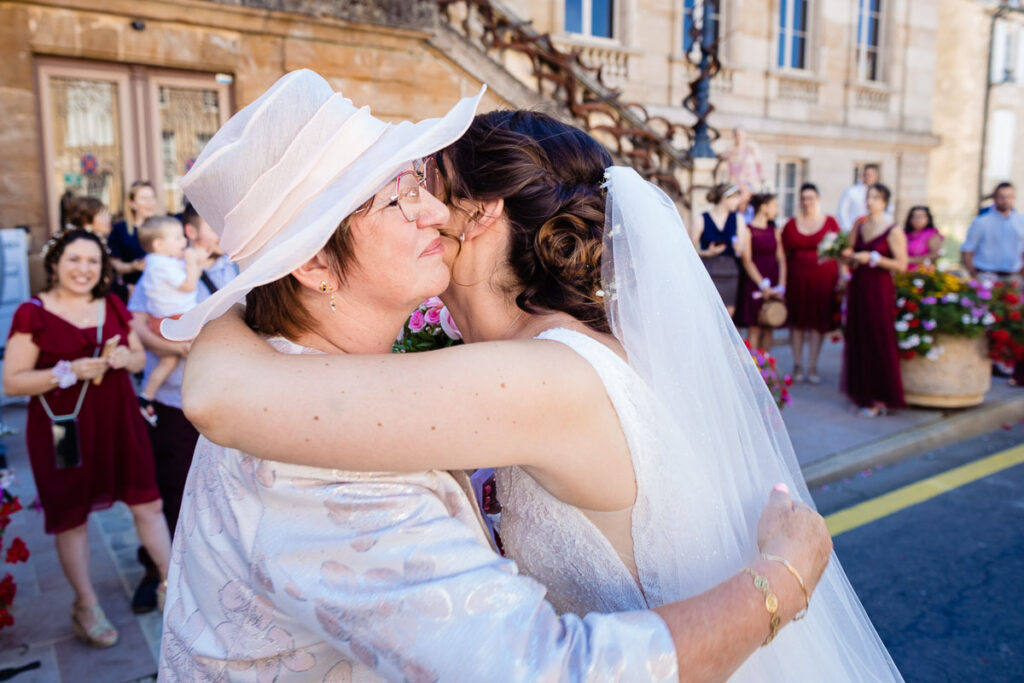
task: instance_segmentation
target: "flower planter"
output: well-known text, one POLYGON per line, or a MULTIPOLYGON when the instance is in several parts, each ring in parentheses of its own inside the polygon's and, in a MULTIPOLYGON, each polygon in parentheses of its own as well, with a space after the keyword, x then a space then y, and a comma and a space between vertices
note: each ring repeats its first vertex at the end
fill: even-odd
POLYGON ((981 403, 991 384, 991 362, 987 356, 987 343, 984 337, 973 339, 961 336, 937 335, 934 347, 942 349, 936 360, 920 357, 901 360, 900 364, 905 397, 907 404, 927 407, 954 408, 974 406, 981 403))

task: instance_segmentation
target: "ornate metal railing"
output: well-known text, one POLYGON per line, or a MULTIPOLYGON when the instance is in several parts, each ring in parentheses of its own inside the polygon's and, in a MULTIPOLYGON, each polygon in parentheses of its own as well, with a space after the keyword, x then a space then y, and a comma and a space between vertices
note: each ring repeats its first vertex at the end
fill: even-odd
MULTIPOLYGON (((689 204, 680 179, 693 167, 690 152, 694 129, 661 116, 652 116, 642 104, 622 102, 621 91, 607 86, 602 67, 586 64, 582 48, 559 49, 547 33, 542 34, 497 1, 489 0, 437 0, 441 20, 485 53, 521 77, 535 79, 535 89, 560 107, 573 122, 597 137, 608 147, 619 163, 629 164, 649 180, 656 183, 677 200, 689 204)), ((707 111, 699 112, 695 105, 685 105, 701 121, 706 120, 707 111)))

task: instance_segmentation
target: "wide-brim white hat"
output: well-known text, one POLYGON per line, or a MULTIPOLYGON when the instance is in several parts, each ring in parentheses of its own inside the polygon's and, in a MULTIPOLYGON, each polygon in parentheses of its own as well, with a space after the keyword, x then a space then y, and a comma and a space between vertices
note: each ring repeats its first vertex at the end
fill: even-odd
POLYGON ((197 211, 220 236, 222 250, 241 267, 238 276, 177 320, 165 319, 160 327, 166 339, 187 340, 195 337, 206 321, 222 314, 254 288, 281 279, 316 255, 325 245, 342 220, 380 190, 386 182, 413 161, 436 152, 460 138, 471 123, 485 88, 477 96, 462 99, 443 118, 389 124, 372 117, 369 107, 357 108, 317 73, 303 69, 286 74, 257 99, 233 116, 211 139, 181 183, 185 195, 197 211))

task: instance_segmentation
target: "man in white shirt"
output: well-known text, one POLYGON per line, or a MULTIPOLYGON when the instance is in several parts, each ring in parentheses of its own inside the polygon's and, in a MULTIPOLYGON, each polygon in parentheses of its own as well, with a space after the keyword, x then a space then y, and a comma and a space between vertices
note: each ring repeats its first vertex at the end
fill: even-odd
MULTIPOLYGON (((837 220, 843 232, 849 232, 858 218, 867 214, 866 201, 868 188, 880 181, 879 167, 875 164, 868 164, 863 169, 861 181, 852 185, 845 190, 839 203, 836 215, 837 220)), ((891 223, 893 216, 891 208, 887 210, 886 217, 891 223)))

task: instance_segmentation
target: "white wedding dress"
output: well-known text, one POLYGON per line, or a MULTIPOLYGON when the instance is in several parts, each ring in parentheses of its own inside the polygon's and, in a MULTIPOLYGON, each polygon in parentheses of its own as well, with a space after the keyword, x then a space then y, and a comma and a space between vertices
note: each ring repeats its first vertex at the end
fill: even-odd
MULTIPOLYGON (((628 363, 605 345, 586 335, 563 329, 547 330, 537 338, 565 344, 589 362, 601 379, 618 417, 629 448, 638 493, 633 508, 611 513, 580 510, 555 498, 519 467, 496 470, 497 495, 503 506, 500 530, 506 553, 529 575, 547 586, 551 603, 561 611, 581 614, 652 607, 697 595, 721 583, 758 558, 756 526, 772 486, 784 481, 798 500, 813 506, 780 414, 697 255, 672 201, 629 168, 611 167, 606 174, 607 201, 602 280, 609 325, 629 357, 628 363)), ((807 618, 787 625, 769 646, 757 650, 732 677, 733 681, 834 683, 902 680, 834 555, 812 597, 807 618)))

